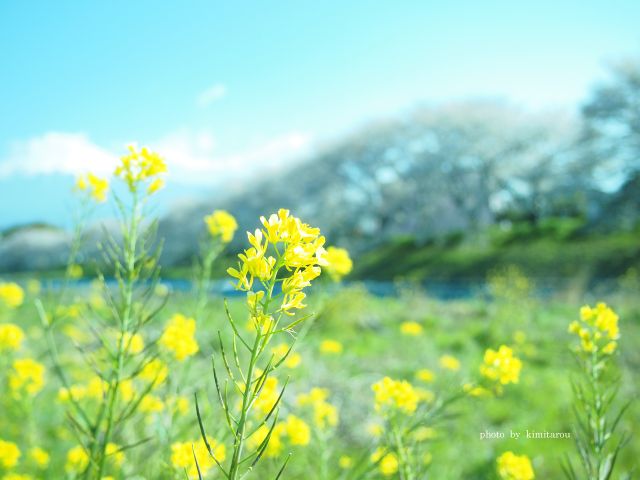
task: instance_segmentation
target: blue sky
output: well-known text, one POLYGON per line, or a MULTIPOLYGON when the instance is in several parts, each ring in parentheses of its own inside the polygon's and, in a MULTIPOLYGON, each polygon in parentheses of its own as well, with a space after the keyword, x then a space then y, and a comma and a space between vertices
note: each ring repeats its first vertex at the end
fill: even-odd
POLYGON ((271 172, 374 119, 400 113, 420 102, 436 102, 482 96, 503 97, 530 108, 575 108, 597 79, 604 78, 607 61, 640 54, 640 1, 434 2, 425 1, 258 1, 240 2, 204 1, 168 2, 147 1, 57 2, 0 2, 0 228, 37 219, 64 225, 71 200, 67 194, 73 175, 85 170, 108 171, 127 143, 135 141, 152 146, 167 157, 172 173, 170 186, 160 199, 167 205, 178 197, 215 194, 224 186, 237 185, 260 172, 271 172))

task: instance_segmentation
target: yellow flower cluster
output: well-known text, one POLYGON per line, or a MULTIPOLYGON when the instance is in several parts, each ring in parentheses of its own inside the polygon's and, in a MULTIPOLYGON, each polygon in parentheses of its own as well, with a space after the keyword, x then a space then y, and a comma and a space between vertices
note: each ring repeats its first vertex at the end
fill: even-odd
POLYGON ((177 361, 182 361, 188 357, 193 355, 199 351, 199 347, 195 337, 196 323, 193 318, 188 318, 178 313, 173 315, 167 324, 159 341, 160 345, 173 354, 177 361))
POLYGON ((401 323, 400 330, 403 335, 413 336, 417 336, 421 334, 424 328, 418 323, 414 321, 408 321, 401 323))
POLYGON ((138 333, 132 334, 130 332, 126 332, 123 334, 118 334, 118 342, 122 341, 123 346, 125 351, 132 355, 136 355, 140 353, 144 350, 144 340, 142 336, 138 333))
POLYGON ((161 360, 156 358, 146 363, 144 367, 140 370, 139 378, 148 382, 154 382, 154 388, 160 385, 164 382, 168 375, 168 368, 166 364, 161 360))
POLYGON ((440 366, 446 370, 457 371, 460 369, 461 365, 459 360, 453 356, 449 355, 444 355, 440 357, 439 362, 440 366))
POLYGON ((428 369, 421 369, 416 372, 416 378, 421 381, 427 383, 431 383, 435 380, 435 376, 434 372, 428 369))
POLYGON ((12 391, 17 394, 25 392, 32 396, 36 394, 44 387, 44 378, 45 368, 41 363, 29 358, 18 359, 13 362, 13 369, 9 376, 9 385, 12 391))
POLYGON ((151 151, 147 148, 143 146, 139 151, 135 145, 128 145, 129 154, 121 157, 121 162, 114 172, 115 176, 122 178, 128 186, 129 190, 133 192, 137 191, 139 184, 147 180, 150 180, 147 190, 147 194, 152 194, 164 186, 164 181, 157 176, 168 171, 166 164, 159 154, 151 151))
POLYGON ((579 336, 581 344, 581 349, 585 352, 596 352, 600 351, 605 354, 612 354, 617 349, 617 341, 620 335, 618 324, 619 317, 613 310, 604 303, 600 302, 595 307, 583 306, 580 310, 580 321, 573 321, 569 326, 569 332, 579 336))
MULTIPOLYGON (((203 439, 200 438, 191 442, 176 442, 171 445, 171 464, 182 472, 186 468, 189 478, 196 478, 198 475, 196 464, 194 460, 194 450, 202 476, 206 475, 213 466, 216 465, 215 461, 210 455, 203 439)), ((215 457, 218 462, 223 462, 226 457, 226 449, 224 445, 220 444, 208 436, 207 441, 215 457)))
POLYGON ((515 455, 512 451, 508 451, 497 457, 497 468, 499 476, 503 480, 533 480, 535 477, 533 469, 529 458, 525 455, 515 455))
POLYGON ((24 339, 24 333, 21 328, 14 324, 10 323, 0 324, 0 352, 10 350, 14 350, 14 351, 19 349, 24 339))
POLYGON ((309 392, 298 395, 297 400, 297 404, 301 407, 311 407, 313 414, 313 419, 315 426, 321 430, 331 427, 335 427, 338 422, 338 412, 335 406, 328 402, 329 391, 326 389, 314 387, 309 392))
POLYGON ((265 381, 259 394, 256 398, 252 407, 263 415, 267 415, 272 410, 278 399, 280 392, 277 379, 274 377, 268 377, 265 381))
POLYGON ((79 176, 76 181, 76 187, 78 190, 87 192, 90 197, 95 201, 99 203, 102 203, 106 201, 109 187, 109 181, 98 177, 91 173, 85 175, 79 176))
POLYGON ((229 213, 223 210, 215 210, 213 213, 205 217, 204 220, 210 234, 214 238, 219 237, 223 243, 229 243, 233 238, 234 234, 238 227, 236 219, 229 213))
POLYGON ((327 248, 325 259, 329 263, 325 268, 330 277, 335 281, 339 281, 351 272, 353 267, 353 263, 346 249, 331 246, 327 248))
POLYGON ((378 464, 378 468, 380 472, 383 476, 390 476, 395 475, 398 471, 399 467, 399 463, 397 455, 395 453, 391 452, 385 454, 383 448, 378 448, 371 456, 371 461, 378 464))
POLYGON ((2 282, 0 285, 0 302, 4 303, 7 307, 12 308, 16 308, 22 305, 24 298, 24 290, 17 284, 13 282, 7 282, 9 283, 2 282))
MULTIPOLYGON (((77 402, 85 398, 93 399, 98 401, 102 401, 108 389, 109 384, 98 376, 96 375, 91 378, 86 384, 76 384, 70 385, 69 389, 63 387, 58 390, 58 400, 62 402, 68 401, 72 399, 77 402)), ((127 388, 130 384, 128 380, 126 383, 122 383, 120 391, 123 398, 128 394, 127 388)), ((130 400, 133 395, 133 391, 128 398, 130 400)))
POLYGON ((373 385, 372 388, 375 394, 375 409, 379 411, 386 407, 391 407, 402 411, 409 414, 413 414, 416 410, 420 399, 420 394, 410 383, 405 380, 394 380, 389 377, 385 377, 373 385))
POLYGON ((342 343, 336 340, 328 339, 324 339, 320 344, 319 349, 322 354, 329 355, 336 355, 342 353, 343 349, 342 343))
POLYGON ((481 375, 493 381, 497 381, 503 385, 511 383, 518 383, 520 373, 522 366, 522 361, 513 355, 513 350, 505 345, 501 345, 497 351, 491 349, 487 349, 484 355, 484 362, 480 367, 480 371, 481 375))
POLYGON ((67 457, 65 466, 65 470, 70 474, 79 473, 83 472, 88 465, 89 461, 89 456, 85 450, 82 446, 77 446, 70 449, 67 453, 67 457))
POLYGON ((39 447, 33 447, 29 452, 29 456, 39 468, 43 469, 47 467, 50 461, 50 455, 43 449, 39 447))
POLYGON ((20 450, 16 444, 12 442, 0 439, 0 464, 5 468, 12 468, 16 466, 18 462, 21 455, 20 450))
MULTIPOLYGON (((268 458, 274 458, 281 454, 286 439, 291 446, 305 446, 309 444, 311 437, 311 432, 309 427, 305 421, 294 415, 288 415, 286 419, 282 422, 277 423, 273 428, 269 441, 264 452, 264 456, 268 458)), ((248 438, 248 447, 255 450, 263 443, 272 427, 263 424, 248 438)))
MULTIPOLYGON (((262 229, 256 229, 254 233, 248 233, 248 239, 251 247, 238 255, 240 261, 237 268, 228 268, 227 273, 238 281, 236 289, 250 291, 256 278, 266 286, 283 266, 291 274, 282 279, 283 298, 279 311, 293 316, 292 310, 304 308, 303 302, 306 296, 303 291, 321 272, 320 266, 326 266, 324 243, 325 239, 320 234, 320 230, 303 223, 297 218, 290 215, 288 210, 282 209, 276 214, 272 214, 269 218, 261 217, 262 229), (269 245, 273 246, 277 258, 268 254, 269 245)), ((249 295, 248 301, 254 315, 260 315, 260 302, 264 296, 263 290, 249 295)))

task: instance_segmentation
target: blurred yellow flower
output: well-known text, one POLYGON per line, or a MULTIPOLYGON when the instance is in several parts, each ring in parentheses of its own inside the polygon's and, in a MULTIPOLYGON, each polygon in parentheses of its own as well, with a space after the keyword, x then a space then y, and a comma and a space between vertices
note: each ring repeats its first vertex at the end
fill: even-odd
POLYGON ((450 355, 444 355, 439 358, 439 363, 442 368, 453 371, 458 371, 460 368, 460 361, 456 358, 450 355))
POLYGON ((399 464, 398 459, 395 453, 390 453, 384 454, 384 450, 382 448, 378 448, 371 456, 371 461, 375 463, 377 462, 379 471, 381 472, 383 476, 390 476, 394 475, 398 472, 399 464))
POLYGON ((21 455, 20 450, 16 444, 12 442, 0 439, 0 465, 7 469, 12 468, 16 466, 21 455))
POLYGON ((223 243, 229 243, 233 238, 234 234, 238 227, 237 221, 229 212, 222 210, 215 210, 213 213, 205 217, 204 220, 209 232, 212 237, 219 237, 223 243))
POLYGON ((309 426, 300 418, 294 415, 290 414, 284 422, 284 431, 289 438, 292 445, 296 445, 303 446, 308 445, 310 441, 311 433, 309 426))
POLYGON ((600 302, 594 308, 586 305, 580 309, 580 321, 575 321, 571 322, 568 328, 569 333, 576 334, 580 340, 580 347, 583 351, 588 353, 600 351, 607 355, 614 353, 617 348, 617 341, 620 336, 618 323, 619 317, 613 310, 604 303, 600 302))
POLYGON ((321 353, 327 355, 336 354, 340 354, 343 350, 343 346, 341 342, 335 340, 329 339, 324 339, 320 344, 319 348, 321 353))
POLYGON ((484 356, 484 362, 479 369, 482 376, 494 381, 498 381, 504 385, 511 383, 518 383, 520 372, 522 367, 522 363, 518 358, 513 355, 513 350, 505 345, 501 345, 497 351, 491 349, 487 349, 484 356))
POLYGON ((139 407, 140 412, 149 414, 161 412, 164 408, 164 404, 161 399, 153 395, 146 394, 140 402, 139 407))
POLYGON ((139 378, 148 382, 155 382, 154 387, 156 387, 160 385, 164 382, 168 375, 168 366, 161 360, 156 358, 146 363, 144 367, 140 370, 139 378))
POLYGON ((343 469, 348 469, 352 467, 354 462, 352 458, 351 457, 346 455, 342 455, 339 459, 338 464, 339 462, 339 467, 343 469))
POLYGON ((144 349, 144 341, 142 336, 138 333, 132 334, 129 332, 125 332, 124 334, 120 333, 118 336, 118 343, 121 339, 125 350, 130 354, 135 355, 141 353, 144 349))
POLYGON ((82 266, 77 264, 70 264, 67 268, 67 275, 72 279, 78 279, 82 277, 84 273, 83 270, 82 266))
POLYGON ((20 327, 11 323, 6 323, 4 324, 0 324, 0 352, 5 351, 12 350, 14 351, 19 349, 23 341, 25 335, 20 327))
POLYGON ((99 203, 105 202, 106 200, 109 187, 109 181, 98 177, 91 173, 85 175, 79 176, 76 181, 76 188, 81 191, 87 191, 90 197, 95 201, 99 203))
MULTIPOLYGON (((210 455, 202 438, 190 442, 176 442, 171 445, 171 461, 173 466, 182 471, 186 468, 188 476, 194 478, 198 476, 198 472, 194 458, 194 451, 202 475, 206 475, 215 464, 215 460, 210 455)), ((212 438, 207 435, 207 441, 215 457, 218 462, 223 462, 226 457, 226 449, 224 445, 217 442, 212 438)))
POLYGON ((50 459, 50 455, 43 449, 39 447, 33 447, 29 452, 29 456, 39 468, 43 469, 47 467, 49 463, 50 459))
POLYGON ((44 387, 44 379, 45 367, 40 363, 30 358, 24 359, 18 359, 13 362, 13 369, 9 376, 9 385, 12 390, 17 393, 24 391, 30 395, 35 395, 44 387))
POLYGON ((193 355, 199 351, 199 347, 197 342, 194 337, 195 336, 196 324, 194 318, 188 318, 180 314, 174 314, 168 322, 162 335, 159 340, 160 345, 173 354, 177 361, 182 361, 188 357, 193 355))
POLYGON ((428 369, 421 369, 416 372, 416 378, 421 381, 427 383, 431 383, 435 380, 435 376, 434 372, 428 369))
POLYGON ((375 394, 375 407, 378 412, 386 407, 396 408, 409 414, 415 413, 419 400, 419 394, 410 383, 404 380, 395 380, 385 376, 383 379, 373 385, 372 388, 375 394))
POLYGON ((17 284, 13 282, 6 283, 5 281, 0 284, 0 302, 4 303, 7 307, 12 308, 16 308, 22 305, 24 298, 24 290, 17 284))
POLYGON ((400 327, 401 334, 412 336, 416 336, 422 334, 423 328, 419 323, 412 321, 403 322, 400 327))
POLYGON ((274 377, 267 377, 261 390, 254 402, 254 408, 263 415, 267 415, 273 408, 277 401, 280 394, 278 387, 278 380, 274 377))
POLYGON ((529 458, 525 455, 515 455, 512 451, 508 451, 497 457, 497 468, 499 476, 503 480, 531 480, 535 478, 533 469, 529 458))
MULTIPOLYGON (((270 439, 265 449, 264 454, 265 458, 271 458, 278 457, 282 451, 283 447, 282 438, 285 429, 281 423, 275 425, 271 434, 270 439)), ((254 450, 258 448, 266 438, 270 430, 270 426, 263 424, 259 427, 258 427, 254 434, 250 436, 247 442, 248 448, 254 450)))
POLYGON ((325 258, 328 263, 325 267, 325 269, 329 275, 334 281, 338 281, 350 273, 353 267, 353 263, 346 249, 331 246, 326 249, 326 254, 325 258))
POLYGON ((2 477, 2 480, 32 480, 32 476, 25 474, 21 474, 13 472, 9 472, 2 477))
POLYGON ((87 453, 82 446, 77 446, 70 449, 67 454, 67 458, 65 466, 66 471, 71 474, 76 473, 80 473, 84 471, 88 465, 89 461, 89 457, 87 453))
POLYGON ((164 179, 160 178, 155 178, 149 185, 147 189, 147 194, 150 195, 154 194, 165 186, 165 182, 164 179))

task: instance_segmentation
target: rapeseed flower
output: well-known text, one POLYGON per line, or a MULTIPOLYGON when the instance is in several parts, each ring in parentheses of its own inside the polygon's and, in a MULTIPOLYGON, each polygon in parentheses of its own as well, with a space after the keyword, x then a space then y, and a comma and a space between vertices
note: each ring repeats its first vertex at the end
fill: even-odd
POLYGON ((33 447, 29 452, 29 456, 40 469, 44 469, 48 466, 50 459, 50 455, 43 449, 39 447, 33 447))
MULTIPOLYGON (((282 437, 284 433, 284 427, 282 423, 279 423, 274 426, 268 443, 264 451, 264 456, 267 458, 275 458, 281 454, 283 447, 282 437)), ((270 430, 269 426, 263 424, 247 439, 247 445, 250 449, 255 450, 265 441, 270 430)))
POLYGON ((346 249, 329 246, 326 251, 326 260, 328 264, 325 268, 330 277, 335 281, 340 281, 342 278, 350 273, 353 267, 353 263, 346 249))
POLYGON ((24 298, 24 290, 17 284, 13 282, 2 282, 0 285, 0 302, 5 304, 9 308, 16 308, 22 305, 24 298))
POLYGON ((319 350, 323 354, 327 355, 340 354, 343 350, 343 346, 341 342, 335 340, 329 339, 324 339, 320 344, 319 350))
POLYGON ((89 463, 89 457, 85 449, 81 446, 77 446, 72 448, 68 451, 66 460, 65 469, 69 474, 79 473, 83 472, 87 467, 89 463))
POLYGON ((275 361, 278 362, 287 355, 285 361, 284 359, 283 365, 288 368, 295 368, 300 365, 302 358, 300 354, 294 352, 289 352, 289 345, 284 344, 280 344, 272 348, 272 352, 275 356, 275 361))
POLYGON ((419 323, 412 321, 403 322, 400 327, 401 334, 412 336, 416 336, 422 334, 423 328, 419 323))
POLYGON ((199 351, 199 347, 197 342, 194 337, 196 328, 196 324, 194 318, 188 318, 181 314, 174 314, 168 322, 162 335, 159 340, 160 345, 173 354, 177 361, 182 361, 188 357, 193 355, 199 351))
MULTIPOLYGON (((198 472, 194 458, 194 451, 198 462, 198 466, 203 476, 206 475, 215 464, 215 460, 210 455, 202 438, 191 442, 176 442, 171 445, 171 461, 173 466, 178 469, 182 470, 186 469, 189 477, 198 477, 198 472)), ((208 436, 207 440, 215 457, 218 462, 223 462, 226 457, 226 450, 224 445, 220 444, 208 436)))
POLYGON ((284 432, 288 437, 291 444, 294 445, 305 446, 309 444, 311 435, 310 429, 306 422, 294 415, 289 415, 284 423, 284 432))
POLYGON ((378 448, 371 456, 371 461, 378 464, 378 468, 383 476, 390 476, 395 475, 398 471, 399 467, 399 463, 396 453, 391 452, 384 454, 384 449, 378 448))
POLYGON ((21 454, 20 450, 16 444, 12 442, 0 439, 0 465, 7 469, 15 467, 18 463, 21 454))
POLYGON ((98 203, 102 203, 106 201, 109 188, 109 180, 101 178, 91 173, 85 175, 79 176, 76 181, 76 188, 81 191, 86 191, 91 198, 98 203))
POLYGON ((410 383, 404 380, 395 380, 385 376, 383 379, 373 385, 372 388, 375 394, 375 408, 378 412, 384 408, 390 407, 397 409, 409 414, 413 414, 417 408, 420 399, 419 394, 410 383))
POLYGON ((119 334, 118 341, 122 341, 124 348, 129 354, 134 355, 141 353, 144 349, 144 340, 142 336, 138 333, 133 334, 129 332, 125 332, 124 334, 119 334))
POLYGON ((44 387, 44 379, 45 367, 40 363, 30 358, 24 359, 18 359, 13 362, 13 369, 9 376, 9 385, 12 391, 18 394, 24 391, 30 395, 35 395, 44 387))
POLYGON ((501 345, 497 351, 491 349, 487 349, 484 356, 484 362, 480 369, 480 374, 492 381, 497 381, 503 385, 511 383, 518 383, 520 373, 522 366, 522 361, 513 355, 513 350, 505 345, 501 345))
POLYGON ((137 377, 148 382, 155 382, 154 387, 156 387, 160 385, 164 382, 168 375, 168 366, 161 360, 156 358, 146 363, 137 377))
POLYGON ((416 378, 421 381, 427 383, 431 383, 435 380, 435 376, 434 372, 428 369, 421 369, 416 372, 416 378))
POLYGON ((151 194, 158 190, 161 185, 156 182, 158 175, 168 172, 166 164, 159 154, 151 151, 146 146, 139 149, 134 144, 128 146, 129 153, 121 158, 120 164, 115 170, 114 175, 123 179, 131 192, 137 191, 140 183, 148 180, 152 180, 146 193, 151 194))
POLYGON ((580 347, 582 351, 587 353, 596 352, 601 352, 607 355, 614 353, 617 348, 617 341, 620 336, 618 323, 619 317, 613 310, 604 303, 600 302, 594 308, 586 305, 580 309, 580 321, 573 321, 569 326, 569 332, 577 335, 580 340, 580 347))
POLYGON ((532 480, 535 478, 533 469, 529 458, 525 455, 515 455, 512 451, 508 451, 497 457, 497 468, 499 476, 503 480, 532 480))
POLYGON ((439 358, 439 363, 442 368, 453 371, 458 371, 461 365, 458 359, 450 355, 444 355, 439 358))
POLYGON ((238 227, 236 219, 229 213, 223 210, 215 210, 213 213, 205 217, 204 220, 207 226, 209 232, 212 237, 217 238, 219 237, 223 243, 229 243, 233 238, 234 234, 238 227))
POLYGON ((24 331, 18 326, 11 323, 7 323, 3 324, 0 324, 0 352, 13 350, 14 351, 19 349, 24 339, 24 331))

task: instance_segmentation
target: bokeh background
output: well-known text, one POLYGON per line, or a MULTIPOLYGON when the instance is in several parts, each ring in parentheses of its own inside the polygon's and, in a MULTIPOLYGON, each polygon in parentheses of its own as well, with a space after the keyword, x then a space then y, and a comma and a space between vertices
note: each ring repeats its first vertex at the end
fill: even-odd
MULTIPOLYGON (((293 395, 317 386, 329 389, 341 420, 320 461, 315 446, 296 452, 286 478, 309 478, 309 466, 324 479, 351 478, 337 463, 341 455, 367 458, 375 442, 365 427, 376 423, 371 385, 385 375, 415 381, 419 369, 433 369, 436 395, 477 377, 484 350, 509 343, 523 361, 522 379, 501 397, 463 403, 454 421, 436 430, 427 447, 433 479, 496 479, 496 457, 509 449, 529 456, 539 479, 561 479, 560 458, 574 451, 571 441, 480 441, 480 431, 572 431, 571 375, 575 374, 567 326, 583 305, 606 300, 620 315, 620 344, 612 367, 621 380, 620 401, 637 397, 640 327, 640 3, 632 0, 504 2, 424 1, 138 2, 60 2, 0 2, 0 278, 27 286, 35 279, 42 288, 10 315, 26 329, 34 358, 47 359, 33 302, 38 294, 53 305, 67 267, 77 206, 76 176, 89 172, 110 176, 129 142, 147 145, 167 159, 167 186, 153 197, 152 213, 159 218, 163 291, 173 294, 156 331, 171 313, 191 311, 192 264, 206 230, 203 217, 215 209, 226 209, 238 219, 239 233, 216 262, 208 316, 197 325, 201 349, 180 387, 186 397, 205 389, 216 328, 225 328, 222 297, 234 295, 225 271, 246 244, 244 232, 258 227, 258 218, 286 207, 309 224, 320 226, 329 244, 348 249, 355 263, 340 286, 323 284, 308 300, 319 316, 296 347, 302 365, 292 372, 293 395), (345 347, 339 356, 322 356, 321 340, 334 339, 345 347), (406 322, 419 324, 412 335, 401 329, 406 322), (456 369, 441 360, 454 355, 456 369)), ((72 435, 61 433, 65 410, 54 402, 59 386, 53 377, 40 395, 52 409, 33 408, 17 422, 0 414, 5 436, 21 440, 23 423, 52 455, 49 478, 62 478, 72 435)), ((197 438, 195 419, 185 414, 181 436, 154 430, 148 435, 158 441, 128 453, 121 478, 184 478, 168 462, 171 441, 197 438)), ((64 305, 86 306, 96 268, 97 241, 117 232, 116 209, 110 202, 94 209, 77 262, 81 267, 64 305)), ((636 472, 640 441, 634 436, 620 457, 620 472, 636 472)), ((620 426, 630 432, 640 423, 640 410, 634 402, 620 426)), ((83 360, 67 342, 68 361, 80 378, 86 371, 83 360)), ((234 296, 230 307, 239 316, 247 314, 241 296, 234 296)), ((84 317, 79 314, 64 320, 76 328, 84 317)), ((266 462, 265 470, 272 478, 280 465, 266 462)), ((139 423, 146 432, 157 424, 139 423)), ((109 278, 109 266, 98 266, 109 278)))

